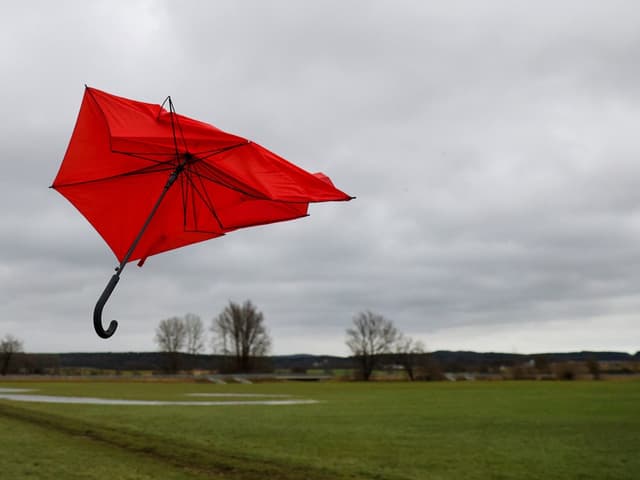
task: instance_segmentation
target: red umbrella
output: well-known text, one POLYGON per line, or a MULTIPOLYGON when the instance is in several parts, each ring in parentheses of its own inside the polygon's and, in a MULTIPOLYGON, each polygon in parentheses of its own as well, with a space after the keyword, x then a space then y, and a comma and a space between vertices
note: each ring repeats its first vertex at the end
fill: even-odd
POLYGON ((120 263, 94 308, 94 326, 99 336, 108 339, 115 331, 118 322, 112 320, 106 332, 102 326, 102 310, 128 261, 139 260, 140 267, 148 256, 223 235, 235 229, 305 217, 310 202, 349 200, 353 198, 334 187, 330 179, 321 173, 311 174, 252 141, 224 132, 213 126, 175 113, 170 96, 162 105, 139 102, 87 87, 68 149, 52 186, 70 201, 94 227, 113 251, 120 263), (168 103, 169 112, 163 107, 168 103))

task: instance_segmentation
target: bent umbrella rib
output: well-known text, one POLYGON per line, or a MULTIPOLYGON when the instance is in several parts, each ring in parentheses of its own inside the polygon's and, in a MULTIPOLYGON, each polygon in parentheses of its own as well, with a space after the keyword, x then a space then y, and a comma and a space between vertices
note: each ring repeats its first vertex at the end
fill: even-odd
POLYGON ((187 181, 191 186, 192 190, 195 192, 214 218, 222 230, 225 230, 225 227, 222 223, 213 205, 213 203, 206 192, 206 188, 202 185, 203 192, 200 191, 193 180, 190 175, 192 173, 189 169, 185 169, 186 174, 185 177, 187 181))
POLYGON ((83 185, 117 179, 123 177, 153 173, 158 173, 166 171, 170 171, 176 167, 172 160, 159 164, 151 165, 134 170, 124 172, 109 176, 75 182, 59 183, 58 184, 54 183, 51 187, 55 188, 62 187, 66 187, 83 185), (167 167, 165 168, 160 168, 161 165, 167 167))

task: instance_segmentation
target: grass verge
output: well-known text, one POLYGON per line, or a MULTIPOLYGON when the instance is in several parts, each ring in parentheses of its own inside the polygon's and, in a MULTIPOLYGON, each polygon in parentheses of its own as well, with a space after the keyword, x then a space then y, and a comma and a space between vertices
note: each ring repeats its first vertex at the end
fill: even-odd
MULTIPOLYGON (((640 467, 640 382, 520 382, 392 383, 282 383, 243 385, 108 383, 29 383, 41 394, 133 399, 184 400, 187 393, 216 393, 288 395, 319 400, 318 404, 290 406, 167 406, 159 407, 33 404, 0 401, 0 416, 64 435, 122 449, 129 454, 198 475, 236 480, 266 479, 283 480, 313 479, 456 480, 508 479, 521 480, 554 479, 635 480, 640 467)), ((24 387, 28 384, 0 384, 9 387, 24 387)))

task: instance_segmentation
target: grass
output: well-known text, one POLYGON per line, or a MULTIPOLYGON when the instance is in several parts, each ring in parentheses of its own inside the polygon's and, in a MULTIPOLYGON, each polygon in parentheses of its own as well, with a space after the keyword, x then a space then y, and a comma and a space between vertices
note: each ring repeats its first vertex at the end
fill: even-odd
MULTIPOLYGON (((286 395, 319 400, 319 404, 284 406, 111 406, 23 403, 0 400, 0 468, 11 473, 7 478, 55 478, 53 467, 78 473, 78 478, 147 478, 194 479, 199 478, 304 480, 345 479, 612 479, 636 479, 640 466, 640 382, 594 382, 324 383, 271 383, 248 385, 217 385, 186 383, 0 383, 0 387, 38 388, 40 394, 164 400, 198 400, 184 393, 254 393, 286 395), (81 452, 88 452, 89 462, 78 460, 81 452), (52 465, 47 457, 58 447, 52 465), (38 464, 28 463, 36 457, 38 464)), ((60 473, 59 478, 77 478, 60 473)))
POLYGON ((0 417, 0 470, 2 479, 43 479, 58 478, 68 480, 95 480, 108 479, 131 480, 154 480, 158 479, 177 480, 203 478, 188 469, 157 462, 153 458, 133 453, 121 448, 94 441, 88 436, 70 434, 4 417, 0 417))

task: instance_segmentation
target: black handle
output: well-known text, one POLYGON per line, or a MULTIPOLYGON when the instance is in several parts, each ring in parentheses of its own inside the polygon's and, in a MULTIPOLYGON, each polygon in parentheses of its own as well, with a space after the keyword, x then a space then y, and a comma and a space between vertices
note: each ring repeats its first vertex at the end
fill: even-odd
POLYGON ((114 273, 98 300, 94 309, 93 320, 94 318, 94 327, 96 332, 100 337, 105 339, 111 337, 116 331, 118 323, 115 319, 111 321, 106 331, 104 329, 102 323, 102 311, 106 303, 113 291, 119 280, 119 275, 114 273))

